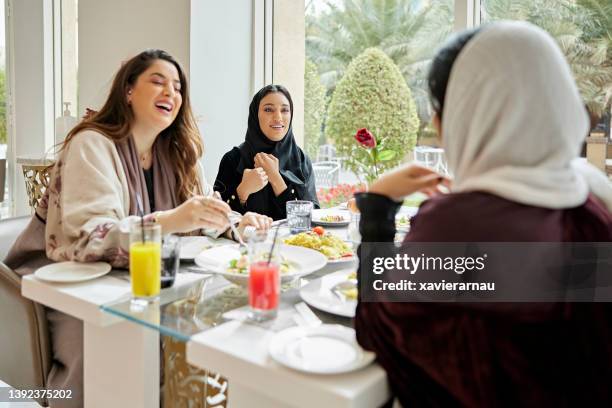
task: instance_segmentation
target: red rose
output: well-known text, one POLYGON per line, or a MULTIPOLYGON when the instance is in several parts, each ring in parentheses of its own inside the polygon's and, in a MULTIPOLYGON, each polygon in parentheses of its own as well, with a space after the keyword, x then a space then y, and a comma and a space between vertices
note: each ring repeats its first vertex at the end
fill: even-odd
POLYGON ((364 147, 370 149, 376 147, 376 140, 375 138, 370 132, 367 128, 360 128, 355 135, 355 139, 364 147))

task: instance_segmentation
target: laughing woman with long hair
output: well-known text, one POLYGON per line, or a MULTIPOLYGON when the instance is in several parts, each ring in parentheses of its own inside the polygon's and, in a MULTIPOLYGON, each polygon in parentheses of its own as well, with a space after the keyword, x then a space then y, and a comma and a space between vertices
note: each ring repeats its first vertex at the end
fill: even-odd
MULTIPOLYGON (((203 154, 203 146, 190 106, 187 80, 179 63, 165 51, 148 49, 124 63, 115 76, 108 99, 102 108, 74 128, 66 138, 51 175, 50 185, 33 218, 5 259, 5 263, 23 276, 49 261, 106 261, 117 267, 126 267, 128 263, 127 241, 123 226, 129 223, 129 218, 143 212, 150 221, 160 223, 163 233, 206 233, 216 236, 227 231, 230 207, 214 196, 211 186, 207 184, 198 161, 203 154)), ((47 315, 51 332, 54 362, 48 381, 49 389, 73 389, 72 400, 57 400, 57 406, 83 406, 83 329, 81 321, 49 308, 47 315)), ((239 230, 249 225, 266 229, 272 220, 255 214, 246 214, 240 223, 239 230)))

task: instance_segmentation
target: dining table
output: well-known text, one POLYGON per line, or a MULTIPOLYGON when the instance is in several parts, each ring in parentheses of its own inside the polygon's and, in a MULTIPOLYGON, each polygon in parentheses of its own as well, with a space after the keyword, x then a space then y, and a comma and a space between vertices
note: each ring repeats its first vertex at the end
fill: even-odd
MULTIPOLYGON (((227 280, 222 276, 200 270, 190 261, 182 261, 173 287, 162 290, 158 300, 148 303, 132 302, 128 272, 124 270, 114 270, 108 275, 81 283, 48 283, 30 275, 23 278, 22 295, 81 320, 84 325, 84 379, 85 407, 104 407, 113 406, 148 407, 159 406, 160 362, 159 344, 161 334, 186 343, 186 359, 191 365, 222 374, 229 384, 227 407, 377 407, 386 403, 391 397, 385 371, 375 362, 358 370, 336 374, 316 374, 295 370, 278 363, 269 354, 270 343, 276 334, 300 323, 295 305, 302 302, 299 290, 308 283, 338 271, 357 270, 357 257, 337 262, 329 262, 322 268, 283 286, 277 319, 267 322, 253 322, 248 317, 248 294, 246 289, 227 280)), ((352 319, 312 308, 313 313, 324 323, 352 327, 352 319)), ((343 226, 325 229, 343 240, 348 240, 348 227, 343 226)), ((282 225, 280 236, 288 234, 287 227, 282 225)), ((227 244, 227 240, 221 240, 218 245, 227 244)))

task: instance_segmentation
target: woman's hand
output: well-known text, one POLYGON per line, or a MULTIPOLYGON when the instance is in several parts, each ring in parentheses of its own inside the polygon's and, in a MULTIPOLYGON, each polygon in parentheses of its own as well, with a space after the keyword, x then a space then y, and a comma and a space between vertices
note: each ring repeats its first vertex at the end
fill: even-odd
POLYGON ((171 210, 160 212, 157 219, 162 226, 162 230, 164 234, 171 233, 181 233, 190 232, 199 229, 214 229, 218 231, 225 231, 229 226, 229 222, 227 216, 231 211, 228 204, 214 197, 194 196, 183 203, 179 206, 171 210))
POLYGON ((254 155, 254 166, 263 168, 263 169, 271 180, 277 177, 280 177, 279 166, 279 160, 274 155, 261 152, 254 155))
POLYGON ((255 169, 245 169, 243 173, 242 181, 238 186, 236 191, 241 202, 246 202, 249 195, 257 192, 264 188, 268 183, 268 177, 264 169, 260 167, 256 167, 255 169))
POLYGON ((379 178, 369 187, 368 191, 374 193, 384 195, 392 199, 397 200, 402 199, 406 196, 419 191, 431 196, 441 192, 437 189, 441 184, 450 188, 450 180, 442 176, 431 169, 414 164, 409 164, 393 171, 385 174, 379 178))
POLYGON ((280 195, 287 187, 287 186, 279 171, 279 162, 278 158, 271 154, 261 153, 257 153, 254 158, 254 162, 255 166, 261 167, 266 172, 267 176, 276 196, 280 195))
POLYGON ((257 213, 251 212, 246 212, 242 217, 237 229, 240 234, 243 235, 244 231, 247 226, 253 226, 257 230, 263 231, 267 231, 271 226, 273 220, 269 217, 257 213))

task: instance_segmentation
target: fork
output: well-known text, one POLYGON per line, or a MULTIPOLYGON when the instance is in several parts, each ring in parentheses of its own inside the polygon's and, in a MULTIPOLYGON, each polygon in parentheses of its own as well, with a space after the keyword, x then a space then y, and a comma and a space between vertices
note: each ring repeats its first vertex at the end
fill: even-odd
POLYGON ((245 243, 241 235, 238 231, 236 227, 230 218, 229 214, 226 214, 226 217, 230 225, 230 227, 234 236, 235 236, 239 243, 239 250, 241 254, 247 253, 248 251, 247 245, 245 243))

